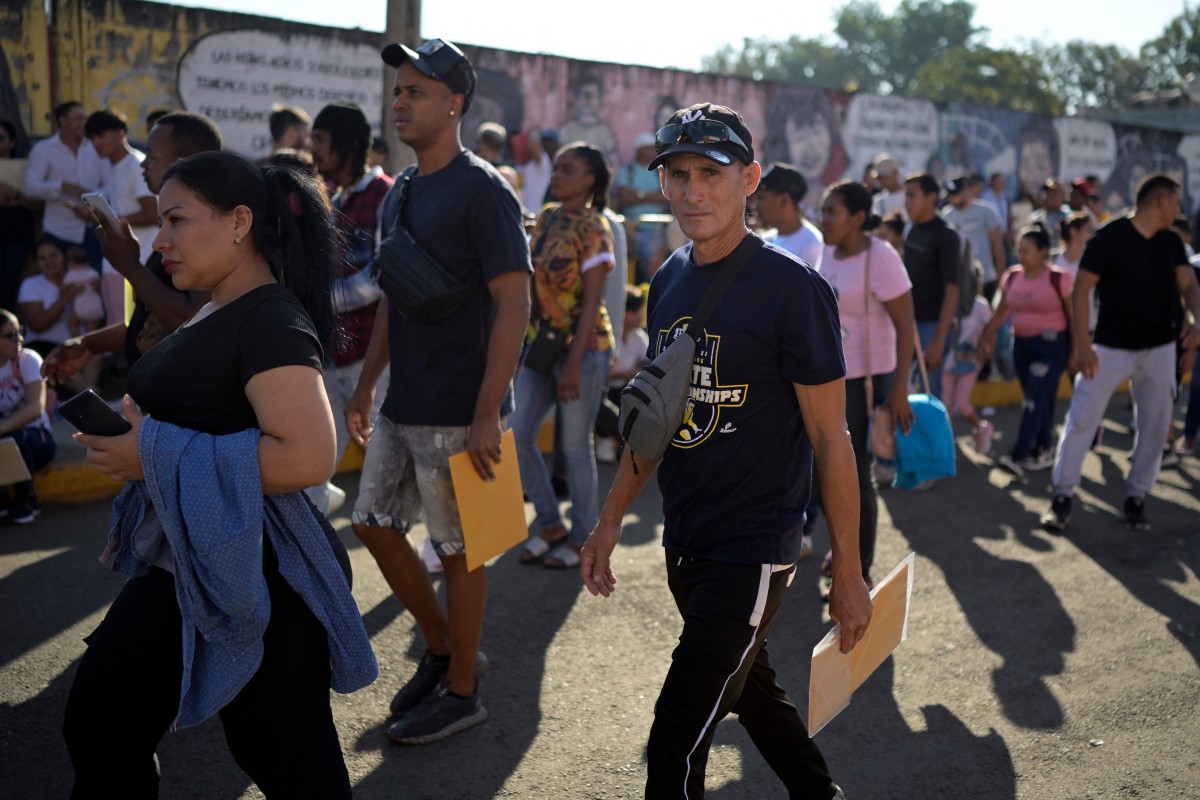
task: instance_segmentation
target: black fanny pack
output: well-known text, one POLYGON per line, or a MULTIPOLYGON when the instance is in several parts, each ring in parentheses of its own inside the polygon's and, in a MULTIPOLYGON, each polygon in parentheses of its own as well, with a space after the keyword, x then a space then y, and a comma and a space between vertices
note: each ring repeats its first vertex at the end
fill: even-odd
POLYGON ((463 306, 478 289, 476 285, 460 281, 424 250, 403 225, 401 214, 408 182, 416 168, 411 166, 397 179, 395 207, 392 212, 385 201, 385 212, 394 214, 394 229, 381 243, 374 264, 379 285, 391 304, 407 318, 423 323, 441 322, 463 306))

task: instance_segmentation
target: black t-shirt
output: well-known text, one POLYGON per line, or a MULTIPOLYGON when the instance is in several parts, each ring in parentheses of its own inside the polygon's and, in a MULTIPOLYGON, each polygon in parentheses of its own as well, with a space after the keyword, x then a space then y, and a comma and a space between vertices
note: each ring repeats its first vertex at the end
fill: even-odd
POLYGON ((245 384, 255 375, 282 366, 303 365, 322 370, 322 351, 313 324, 301 304, 289 290, 277 284, 269 284, 250 291, 197 322, 179 328, 146 353, 128 373, 127 390, 144 413, 164 422, 215 435, 226 435, 258 426, 257 418, 245 392, 245 384))
POLYGON ((935 217, 931 222, 911 225, 904 244, 904 261, 912 286, 915 319, 919 322, 936 322, 939 318, 947 284, 959 284, 960 241, 957 234, 939 217, 935 217))
MULTIPOLYGON (((151 312, 140 298, 135 297, 135 302, 125 336, 125 351, 127 363, 131 368, 143 355, 137 345, 137 340, 148 320, 151 312)), ((174 288, 170 275, 162 268, 162 255, 155 251, 147 259, 145 268, 172 290, 182 295, 187 294, 174 288)))
POLYGON ((1181 314, 1175 313, 1181 302, 1176 275, 1177 267, 1189 265, 1181 237, 1171 230, 1162 230, 1147 240, 1134 226, 1130 217, 1120 217, 1109 222, 1096 231, 1085 247, 1079 268, 1095 274, 1099 279, 1096 290, 1099 309, 1094 338, 1095 343, 1108 347, 1129 350, 1149 349, 1172 342, 1178 337, 1181 314))
MULTIPOLYGON (((431 325, 408 320, 389 303, 388 338, 390 357, 390 386, 381 412, 394 422, 411 425, 469 426, 486 368, 488 342, 495 309, 486 282, 506 272, 532 272, 520 204, 508 183, 486 162, 466 150, 444 168, 430 175, 411 177, 403 206, 403 222, 416 241, 449 272, 461 281, 476 286, 475 295, 447 319, 431 325)), ((383 237, 388 236, 395 221, 395 193, 402 183, 398 179, 381 212, 383 237)), ((510 414, 513 406, 511 383, 500 414, 510 414)))
MULTIPOLYGON (((810 495, 813 454, 792 384, 820 385, 845 376, 837 305, 831 288, 819 274, 782 249, 768 244, 752 258, 716 307, 705 328, 705 346, 698 350, 686 423, 669 448, 657 473, 664 504, 664 544, 705 558, 742 564, 793 563, 798 557, 804 514, 810 495)), ((699 266, 690 261, 690 244, 675 252, 653 278, 648 303, 649 357, 661 354, 695 312, 708 285, 725 261, 699 266)))

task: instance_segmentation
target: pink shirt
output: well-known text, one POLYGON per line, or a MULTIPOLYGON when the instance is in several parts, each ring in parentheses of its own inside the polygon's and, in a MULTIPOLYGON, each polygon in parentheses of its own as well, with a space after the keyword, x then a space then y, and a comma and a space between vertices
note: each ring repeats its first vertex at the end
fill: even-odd
POLYGON ((869 237, 871 258, 870 267, 870 299, 866 301, 867 289, 864 283, 867 251, 842 261, 834 257, 834 245, 824 246, 819 270, 834 290, 838 300, 842 331, 842 341, 848 378, 863 378, 867 372, 867 341, 869 332, 870 348, 870 367, 873 374, 892 373, 896 367, 896 333, 892 321, 883 304, 899 297, 911 290, 911 283, 901 258, 891 245, 881 239, 869 237))
POLYGON ((1060 293, 1055 291, 1051 278, 1051 271, 1048 267, 1035 279, 1027 279, 1021 267, 1017 265, 1008 272, 1002 281, 1005 299, 1008 303, 1014 335, 1018 337, 1029 337, 1038 336, 1048 331, 1062 332, 1068 329, 1067 319, 1063 306, 1065 297, 1069 303, 1074 277, 1069 272, 1061 271, 1060 293))

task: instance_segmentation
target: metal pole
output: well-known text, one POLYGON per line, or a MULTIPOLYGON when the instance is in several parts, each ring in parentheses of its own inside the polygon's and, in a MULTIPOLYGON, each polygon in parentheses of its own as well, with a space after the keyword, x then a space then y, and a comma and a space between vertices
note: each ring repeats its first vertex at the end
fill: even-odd
MULTIPOLYGON (((393 176, 409 165, 415 163, 415 155, 411 149, 398 140, 393 122, 392 103, 395 73, 393 69, 384 65, 383 104, 381 125, 382 135, 389 148, 387 172, 393 176)), ((388 0, 384 43, 402 43, 414 48, 419 43, 421 0, 388 0)))

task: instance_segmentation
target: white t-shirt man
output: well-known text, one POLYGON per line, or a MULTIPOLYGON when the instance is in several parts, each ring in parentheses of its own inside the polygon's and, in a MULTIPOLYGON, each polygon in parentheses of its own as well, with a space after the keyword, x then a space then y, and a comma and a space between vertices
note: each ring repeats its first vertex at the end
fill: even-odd
MULTIPOLYGON (((120 218, 140 211, 140 199, 154 196, 145 181, 141 168, 141 163, 146 156, 141 152, 131 148, 127 155, 111 167, 109 177, 101 192, 120 218)), ((156 226, 139 226, 132 229, 140 244, 140 259, 144 264, 153 251, 153 240, 157 233, 156 226)), ((111 266, 106 259, 104 265, 105 271, 113 271, 111 266)))
POLYGON ((990 237, 991 231, 996 230, 1002 236, 1004 231, 1000 217, 993 207, 980 201, 973 201, 963 209, 949 204, 942 213, 943 219, 969 238, 973 245, 976 255, 983 269, 983 283, 989 283, 997 280, 998 276, 994 260, 992 243, 990 237))
POLYGON ((898 211, 907 222, 908 216, 904 203, 905 199, 903 191, 891 192, 885 191, 876 197, 873 203, 873 212, 882 218, 885 218, 898 211))
POLYGON ((800 228, 793 232, 785 235, 776 233, 765 240, 803 259, 810 266, 815 268, 819 265, 824 246, 823 237, 819 228, 807 219, 802 219, 800 228))
POLYGON ((56 133, 34 145, 29 154, 24 177, 23 193, 46 200, 43 222, 43 231, 67 242, 80 244, 84 241, 86 225, 64 202, 68 199, 62 192, 63 182, 72 183, 89 190, 97 190, 107 181, 110 164, 108 160, 101 158, 90 141, 84 138, 75 152, 61 141, 60 134, 56 133))

